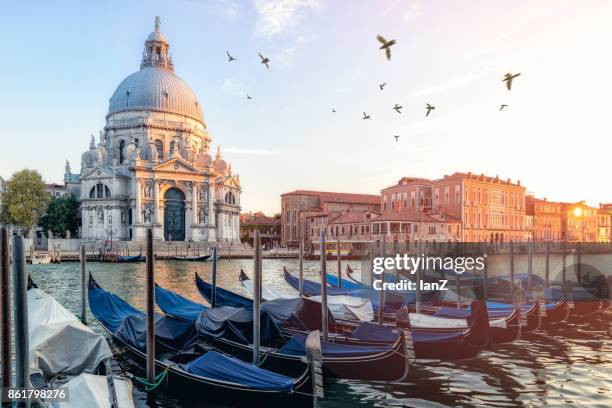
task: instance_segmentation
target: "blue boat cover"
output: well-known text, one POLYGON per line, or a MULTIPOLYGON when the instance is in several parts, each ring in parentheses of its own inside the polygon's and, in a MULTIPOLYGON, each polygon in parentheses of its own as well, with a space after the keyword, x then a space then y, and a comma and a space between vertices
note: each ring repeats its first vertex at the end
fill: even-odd
POLYGON ((132 316, 145 316, 142 312, 130 305, 119 297, 98 287, 93 287, 90 285, 88 292, 88 298, 90 309, 98 321, 111 332, 115 333, 125 318, 132 316))
MULTIPOLYGON (((371 356, 371 355, 385 352, 392 348, 392 345, 373 345, 364 346, 360 345, 342 344, 326 342, 321 342, 321 350, 324 358, 343 357, 350 357, 371 356)), ((305 356, 306 354, 305 348, 306 336, 301 334, 297 334, 290 339, 278 352, 284 354, 295 356, 305 356)))
MULTIPOLYGON (((216 306, 246 307, 252 306, 252 300, 217 286, 215 291, 216 301, 216 306)), ((196 272, 196 286, 201 296, 210 303, 212 303, 212 285, 201 279, 196 272)))
POLYGON ((392 343, 396 341, 399 335, 397 328, 386 326, 382 326, 378 324, 367 322, 360 323, 352 332, 350 336, 356 339, 364 341, 379 342, 392 343))
MULTIPOLYGON (((184 370, 192 374, 203 377, 254 388, 260 390, 264 390, 291 393, 293 392, 294 382, 292 378, 275 373, 252 365, 243 361, 234 358, 228 357, 215 351, 209 351, 204 355, 186 364, 180 365, 184 370)), ((255 405, 258 403, 253 401, 255 405)))
POLYGON ((209 308, 201 304, 194 302, 164 288, 156 284, 155 293, 155 297, 156 303, 163 312, 178 318, 191 321, 195 321, 200 314, 200 313, 209 308))
MULTIPOLYGON (((95 317, 116 337, 122 341, 144 352, 146 345, 146 317, 144 313, 130 305, 119 297, 98 287, 90 287, 88 294, 90 308, 95 317)), ((189 347, 196 338, 195 328, 192 322, 156 314, 155 319, 156 340, 161 344, 169 348, 178 350, 189 347)))
MULTIPOLYGON (((236 308, 227 306, 223 306, 212 309, 208 309, 200 314, 195 323, 198 334, 204 337, 217 338, 221 338, 247 345, 253 343, 253 310, 245 308, 236 308)), ((281 329, 273 317, 262 310, 260 324, 260 339, 262 344, 268 345, 279 339, 282 339, 281 329)))
MULTIPOLYGON (((342 278, 341 280, 342 286, 342 288, 347 289, 362 289, 369 288, 369 286, 342 278)), ((327 283, 334 287, 338 287, 338 277, 335 275, 328 273, 327 274, 327 283)))
MULTIPOLYGON (((261 340, 263 344, 273 344, 282 339, 282 327, 289 327, 301 330, 321 330, 321 304, 307 299, 278 299, 262 303, 260 313, 261 340)), ((253 337, 252 329, 253 325, 253 308, 237 308, 224 306, 213 309, 208 309, 201 313, 196 321, 196 328, 199 334, 206 337, 221 338, 246 344, 251 344, 253 337)), ((333 326, 335 322, 332 315, 328 312, 328 323, 333 326)))
MULTIPOLYGON (((197 337, 193 322, 166 316, 156 314, 155 319, 155 332, 156 342, 158 346, 162 346, 170 350, 182 350, 192 346, 197 337)), ((142 315, 130 316, 126 318, 114 333, 115 337, 124 342, 142 351, 146 351, 146 316, 142 315)))

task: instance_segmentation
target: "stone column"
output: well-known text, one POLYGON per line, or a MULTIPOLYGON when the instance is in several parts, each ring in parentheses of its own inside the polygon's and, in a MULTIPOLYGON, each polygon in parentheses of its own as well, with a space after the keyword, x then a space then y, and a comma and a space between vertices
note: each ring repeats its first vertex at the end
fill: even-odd
POLYGON ((135 209, 135 213, 133 218, 134 220, 134 224, 139 224, 142 222, 142 218, 141 197, 140 179, 136 178, 134 182, 135 209))
POLYGON ((154 205, 154 211, 153 218, 152 220, 153 224, 159 224, 160 221, 159 216, 159 183, 156 181, 154 181, 154 191, 153 195, 154 205))
POLYGON ((209 207, 208 238, 208 242, 213 242, 217 240, 216 236, 215 223, 215 217, 214 204, 215 196, 214 192, 215 186, 214 182, 211 178, 209 181, 209 204, 208 202, 209 207))
POLYGON ((198 195, 197 197, 198 192, 197 185, 194 181, 192 185, 192 190, 191 195, 192 193, 192 202, 193 224, 199 224, 198 219, 198 195))

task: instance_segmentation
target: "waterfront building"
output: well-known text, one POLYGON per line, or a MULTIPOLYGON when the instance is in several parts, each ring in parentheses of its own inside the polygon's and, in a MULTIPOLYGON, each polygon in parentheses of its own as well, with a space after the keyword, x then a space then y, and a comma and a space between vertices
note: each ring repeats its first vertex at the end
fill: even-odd
POLYGON ((533 217, 533 241, 539 241, 558 242, 562 240, 561 224, 562 214, 562 203, 548 201, 547 199, 540 199, 536 198, 532 195, 526 196, 526 215, 533 217))
POLYGON ((82 217, 82 238, 86 240, 114 239, 125 240, 144 240, 146 228, 153 228, 155 239, 173 241, 220 241, 239 242, 240 178, 223 158, 219 146, 214 158, 210 154, 212 140, 203 117, 200 101, 188 84, 176 75, 168 41, 160 30, 160 18, 156 18, 155 28, 146 39, 139 70, 125 78, 118 86, 110 98, 106 124, 97 141, 91 136, 89 148, 82 156, 80 174, 73 174, 67 162, 65 174, 66 190, 80 198, 82 217))
POLYGON ((600 217, 599 220, 599 242, 612 242, 612 203, 604 203, 600 205, 598 213, 600 217))
POLYGON ((589 206, 583 201, 573 203, 561 203, 561 228, 562 240, 569 242, 597 242, 599 231, 599 217, 598 219, 599 209, 594 207, 589 206))
POLYGON ((398 232, 403 239, 408 233, 409 223, 414 234, 415 222, 432 222, 424 230, 417 227, 419 239, 425 239, 430 226, 433 233, 436 220, 446 222, 444 234, 440 234, 439 227, 435 227, 435 239, 439 241, 444 236, 444 240, 458 241, 502 243, 510 241, 526 241, 532 235, 525 222, 525 189, 520 182, 512 183, 511 179, 503 180, 497 177, 457 172, 436 180, 408 177, 401 178, 397 184, 381 190, 382 217, 388 218, 389 226, 398 232), (455 231, 459 222, 459 232, 455 231))
POLYGON ((254 231, 259 229, 261 242, 264 249, 277 248, 280 244, 280 217, 270 217, 260 212, 254 213, 240 214, 240 238, 241 242, 246 243, 253 247, 254 231))
POLYGON ((325 222, 325 227, 331 216, 334 218, 344 213, 351 211, 355 212, 372 211, 376 212, 380 211, 380 196, 375 195, 301 190, 297 190, 281 195, 281 244, 296 248, 302 238, 309 245, 311 241, 311 226, 315 228, 323 228, 323 224, 310 225, 314 217, 317 222, 325 222))

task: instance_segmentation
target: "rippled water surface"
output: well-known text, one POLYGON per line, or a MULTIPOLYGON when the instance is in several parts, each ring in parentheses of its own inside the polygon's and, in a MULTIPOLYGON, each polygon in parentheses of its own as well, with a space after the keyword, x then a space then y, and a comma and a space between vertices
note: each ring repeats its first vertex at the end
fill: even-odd
MULTIPOLYGON (((612 407, 612 309, 604 313, 550 326, 513 343, 494 346, 492 350, 486 351, 478 358, 467 361, 440 363, 413 366, 407 379, 396 383, 381 383, 339 380, 326 381, 327 398, 319 404, 324 407, 380 406, 399 407, 484 406, 505 407, 524 406, 529 407, 556 406, 612 407)), ((104 288, 117 294, 138 308, 144 308, 144 264, 111 264, 89 263, 88 267, 104 288)), ((28 269, 41 288, 56 298, 72 312, 79 313, 79 263, 65 263, 60 265, 29 265, 28 269)), ((194 272, 198 272, 206 279, 210 279, 211 263, 165 262, 156 262, 156 281, 161 285, 195 301, 203 302, 196 290, 193 281, 194 272)), ((248 295, 237 280, 241 268, 251 274, 253 260, 220 260, 218 270, 218 281, 220 286, 248 295)), ((280 289, 287 288, 282 276, 282 266, 294 271, 297 267, 297 260, 264 260, 264 284, 280 289)), ((174 396, 163 395, 148 401, 145 393, 139 390, 137 396, 138 407, 188 407, 209 406, 203 394, 200 405, 174 396)), ((315 279, 318 275, 318 261, 308 261, 305 266, 306 276, 315 279)), ((596 256, 590 261, 601 269, 609 269, 612 263, 609 257, 601 258, 596 256)), ((503 270, 504 260, 491 262, 493 273, 503 270)), ((351 261, 352 269, 359 270, 360 262, 351 261)), ((552 260, 551 277, 558 272, 552 260)), ((102 330, 95 321, 91 326, 96 330, 102 330)), ((335 261, 329 267, 330 272, 335 271, 335 261)))

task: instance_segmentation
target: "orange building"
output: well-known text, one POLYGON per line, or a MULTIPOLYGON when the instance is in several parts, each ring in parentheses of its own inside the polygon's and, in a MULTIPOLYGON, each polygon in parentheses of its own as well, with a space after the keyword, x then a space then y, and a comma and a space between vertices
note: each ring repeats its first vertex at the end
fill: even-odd
POLYGON ((612 242, 612 203, 605 204, 601 204, 598 213, 598 231, 598 242, 607 243, 612 242))
POLYGON ((526 215, 533 217, 533 241, 548 241, 557 242, 562 240, 561 224, 562 214, 562 203, 548 201, 545 199, 539 199, 529 194, 526 198, 526 215))
POLYGON ((510 179, 502 180, 498 177, 456 172, 436 180, 404 177, 395 185, 386 188, 381 191, 381 199, 382 217, 387 217, 392 214, 405 216, 407 220, 421 220, 422 216, 431 216, 438 214, 437 219, 451 220, 459 223, 459 233, 452 232, 450 238, 465 241, 480 242, 484 241, 501 243, 509 241, 524 241, 530 239, 531 233, 525 222, 525 188, 521 186, 520 181, 512 183, 510 179))
POLYGON ((561 203, 561 210, 562 217, 561 222, 561 228, 562 240, 569 242, 596 242, 599 234, 599 219, 598 217, 599 209, 594 207, 589 206, 583 201, 575 203, 561 203))

